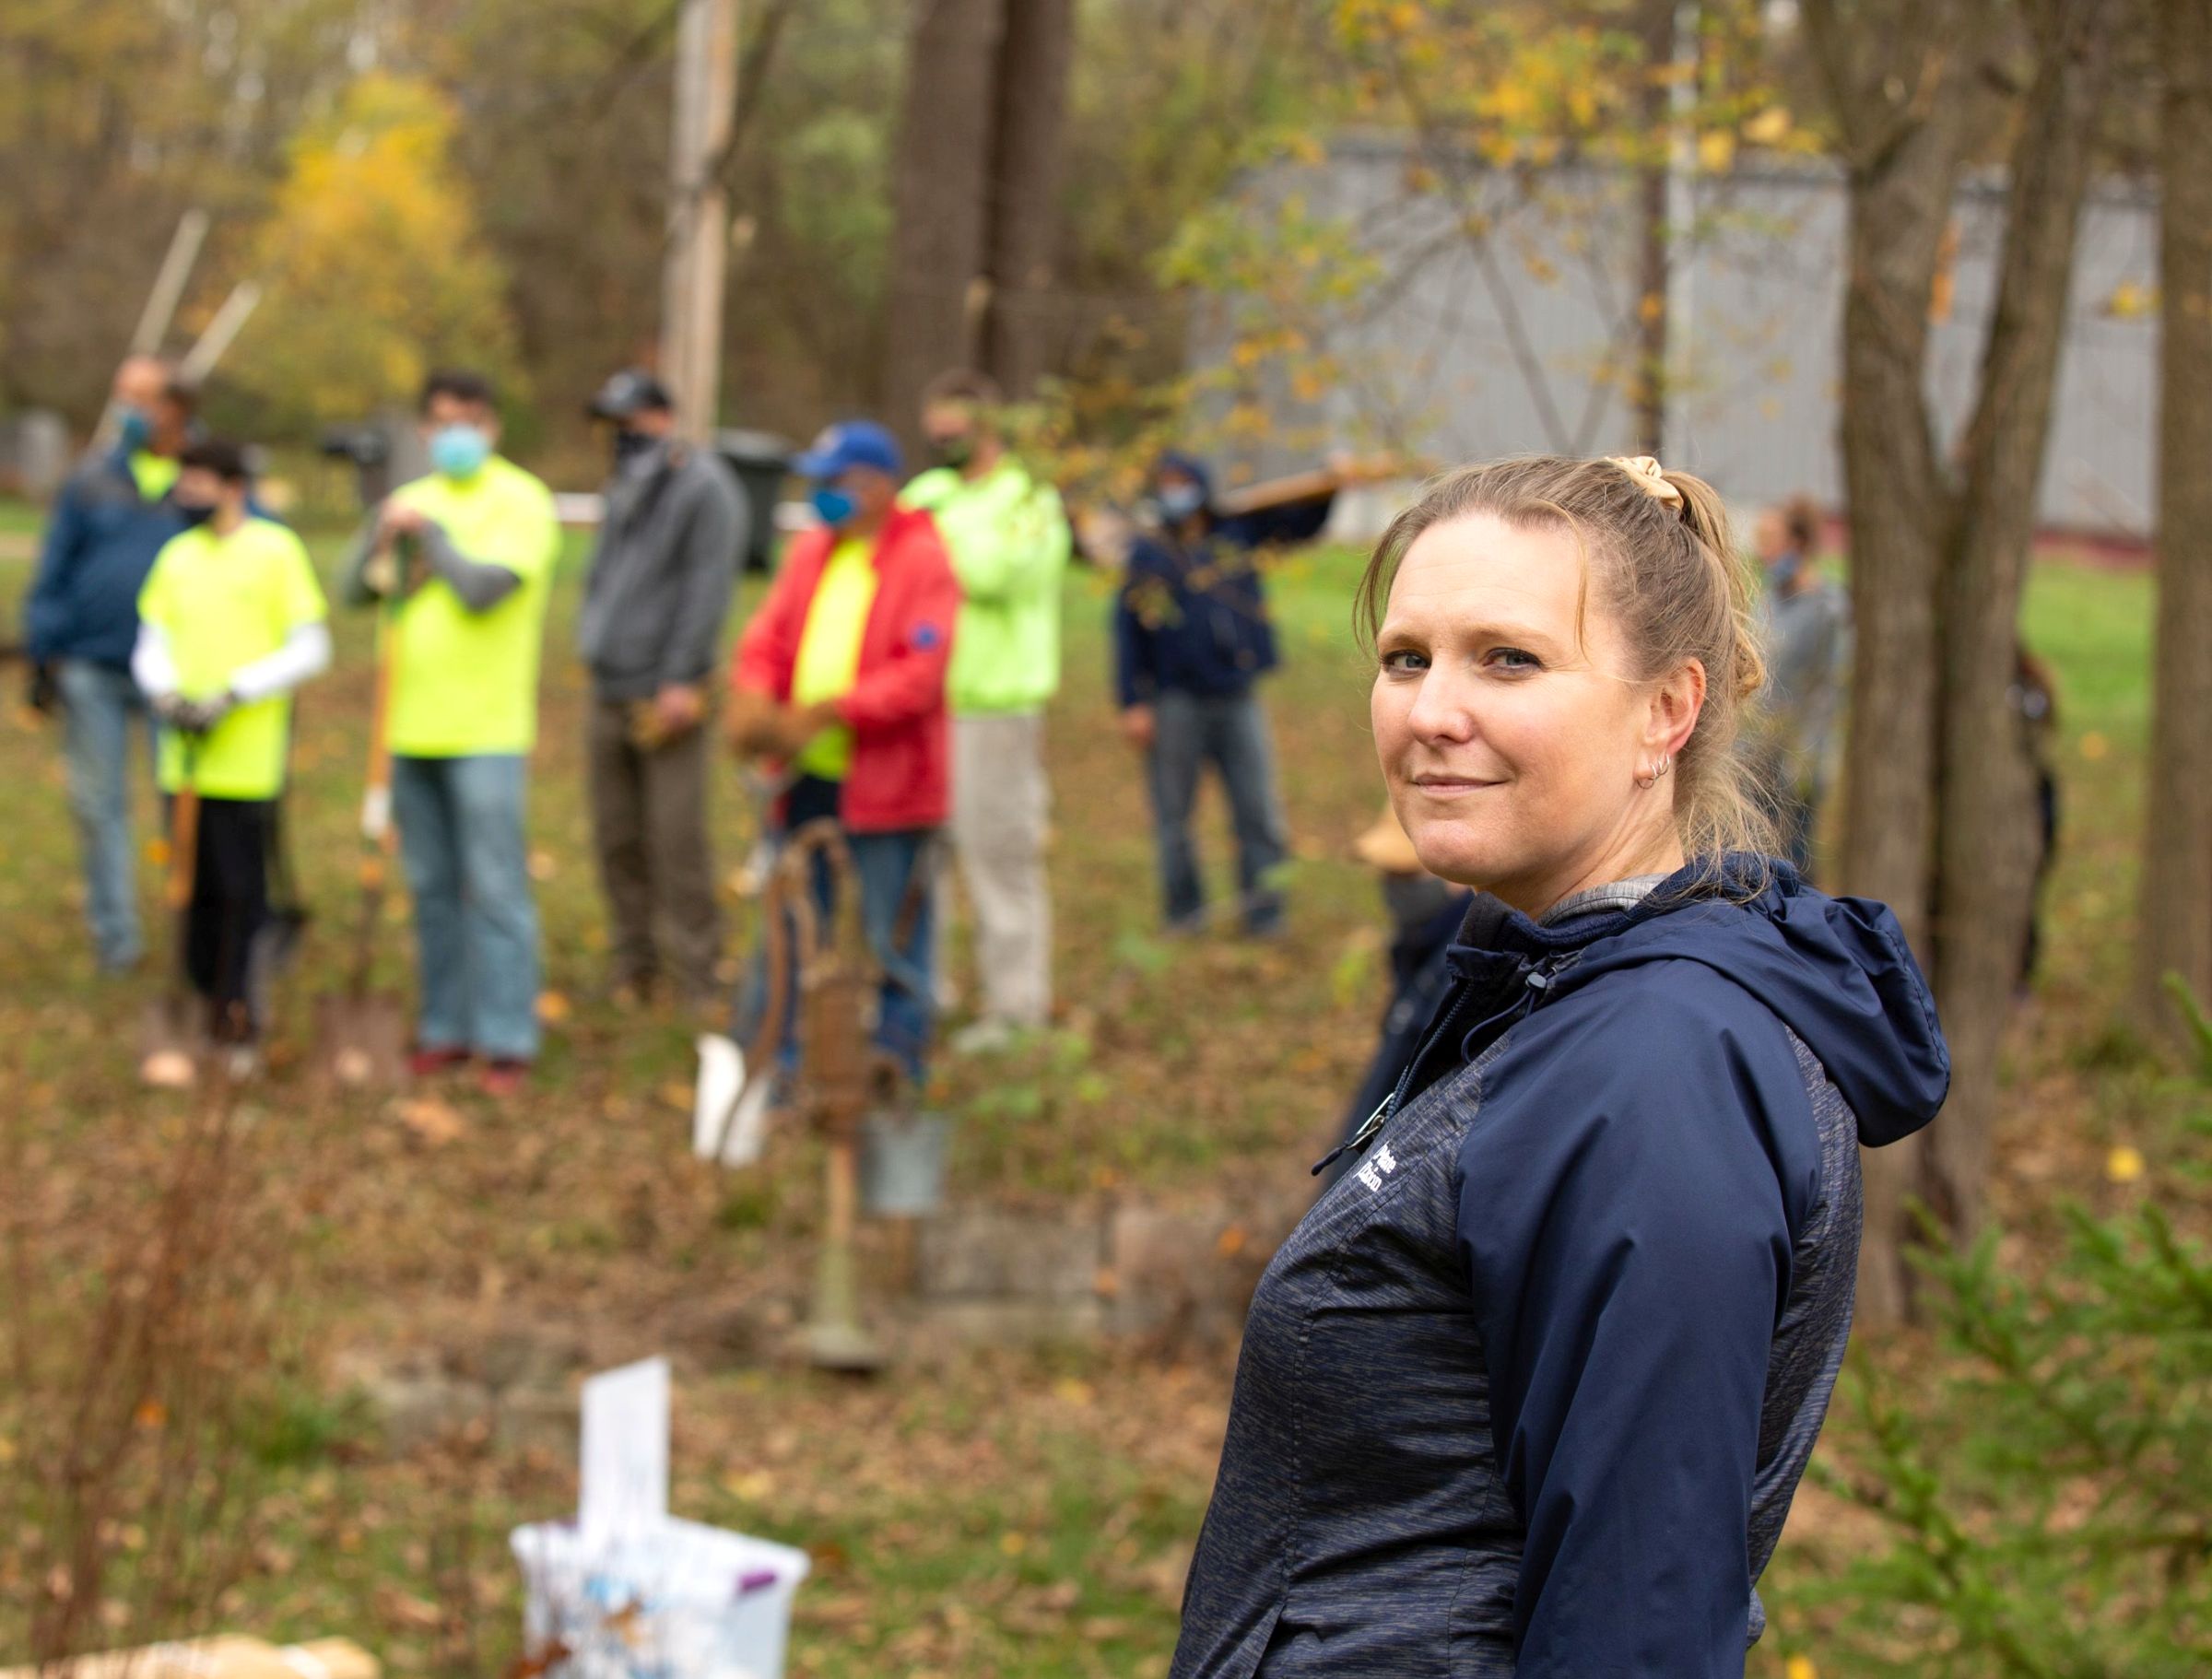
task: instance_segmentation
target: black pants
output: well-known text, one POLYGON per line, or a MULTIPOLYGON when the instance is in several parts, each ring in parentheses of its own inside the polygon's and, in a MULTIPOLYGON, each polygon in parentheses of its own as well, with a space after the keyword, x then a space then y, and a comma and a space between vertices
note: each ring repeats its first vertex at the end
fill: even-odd
POLYGON ((191 985, 208 1004, 212 1035, 220 1042, 251 1041, 259 1030, 250 982, 255 942, 269 915, 267 857, 273 801, 205 798, 200 800, 193 890, 184 933, 184 968, 191 985))

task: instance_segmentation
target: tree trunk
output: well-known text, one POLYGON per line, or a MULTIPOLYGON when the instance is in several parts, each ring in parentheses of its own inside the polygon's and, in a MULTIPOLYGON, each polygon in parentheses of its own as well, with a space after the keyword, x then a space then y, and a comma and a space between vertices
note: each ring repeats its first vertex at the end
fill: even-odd
POLYGON ((2161 991, 2166 974, 2178 974, 2201 1002, 2212 1006, 2212 478, 2205 459, 2212 433, 2212 9, 2202 0, 2163 0, 2159 8, 2159 54, 2166 78, 2160 136, 2160 229, 2161 352, 2159 508, 2159 595, 2147 823, 2138 935, 2137 1016, 2148 1028, 2177 1039, 2182 1021, 2161 991))
MULTIPOLYGON (((1814 0, 1804 15, 1844 139, 1849 170, 1848 274, 1842 328, 1841 453, 1852 534, 1851 591, 1856 628, 1845 769, 1841 878, 1848 890, 1889 903, 1921 959, 1932 962, 1928 928, 1940 660, 1937 594, 1950 499, 1924 395, 1931 299, 1968 138, 1971 63, 1949 47, 1965 24, 1955 6, 1870 18, 1871 6, 1840 18, 1831 0, 1814 0), (1894 53, 1871 65, 1864 61, 1871 41, 1893 42, 1894 53)), ((1857 1309, 1862 1321, 1877 1326, 1902 1321, 1910 1299, 1910 1201, 1919 1191, 1926 1133, 1865 1155, 1865 1208, 1857 1309)))
POLYGON ((981 362, 1011 400, 1026 399, 1051 363, 1053 269, 1057 251, 1066 98, 1074 40, 1073 0, 1006 0, 1005 29, 998 59, 986 256, 991 288, 982 337, 981 362))
POLYGON ((905 95, 894 170, 895 227, 888 298, 888 339, 881 393, 885 420, 911 440, 917 437, 919 393, 936 373, 974 360, 977 319, 984 288, 987 182, 994 105, 994 84, 1002 21, 1001 0, 913 0, 905 95))
POLYGON ((2071 288, 2077 237, 2107 79, 2116 0, 2065 0, 2051 7, 2022 125, 2013 147, 2000 276, 1973 413, 1959 443, 1964 486, 1953 523, 1942 605, 1943 684, 1936 824, 1938 852, 1936 958, 1938 1004, 1953 1062, 1952 1097, 1930 1136, 1923 1193, 1946 1228, 1963 1239, 1980 1227, 1996 1111, 2000 1046, 2021 970, 2034 865, 2033 786, 2021 719, 2008 694, 2018 676, 2019 608, 2071 288))

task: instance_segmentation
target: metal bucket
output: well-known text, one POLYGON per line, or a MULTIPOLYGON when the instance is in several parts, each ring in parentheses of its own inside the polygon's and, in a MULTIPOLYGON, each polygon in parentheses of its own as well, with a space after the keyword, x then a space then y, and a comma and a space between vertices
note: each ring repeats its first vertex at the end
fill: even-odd
POLYGON ((864 1117, 861 1127, 860 1187, 863 1210, 873 1216, 917 1217, 935 1214, 942 1207, 950 1121, 942 1114, 877 1111, 864 1117))

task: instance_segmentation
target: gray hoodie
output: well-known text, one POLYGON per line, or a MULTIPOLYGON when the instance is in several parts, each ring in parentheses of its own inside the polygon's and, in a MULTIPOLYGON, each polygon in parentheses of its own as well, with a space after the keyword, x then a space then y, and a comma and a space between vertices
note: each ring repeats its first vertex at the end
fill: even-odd
POLYGON ((672 442, 611 478, 579 621, 578 641, 599 699, 620 701, 650 697, 664 686, 699 683, 712 671, 737 569, 747 517, 746 494, 727 467, 712 453, 672 442))

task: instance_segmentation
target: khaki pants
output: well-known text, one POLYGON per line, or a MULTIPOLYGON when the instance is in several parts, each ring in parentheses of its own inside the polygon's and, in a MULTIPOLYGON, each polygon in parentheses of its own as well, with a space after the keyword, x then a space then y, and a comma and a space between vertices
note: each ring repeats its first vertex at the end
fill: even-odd
POLYGON ((983 1017, 1027 1028, 1045 1025, 1051 1007, 1051 904, 1043 857, 1050 791, 1043 761, 1043 719, 1039 713, 957 717, 953 721, 952 839, 961 881, 972 911, 983 1017))
POLYGON ((706 784, 712 727, 704 724, 655 749, 641 748, 629 737, 629 703, 594 699, 590 719, 587 758, 595 851, 610 916, 611 962, 615 981, 644 988, 665 973, 686 1001, 707 1001, 716 996, 720 931, 707 831, 706 784))

